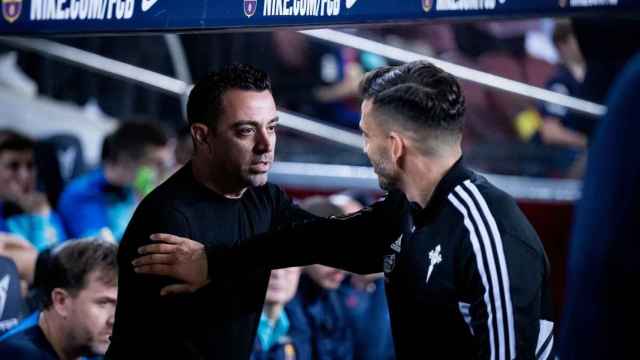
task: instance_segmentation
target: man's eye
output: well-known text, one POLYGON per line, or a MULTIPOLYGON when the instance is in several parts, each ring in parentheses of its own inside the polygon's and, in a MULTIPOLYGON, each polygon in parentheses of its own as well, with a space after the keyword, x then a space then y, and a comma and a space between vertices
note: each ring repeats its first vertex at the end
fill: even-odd
POLYGON ((239 134, 244 136, 249 135, 251 135, 254 131, 254 129, 249 127, 245 128, 239 128, 238 131, 239 134))
POLYGON ((268 127, 267 128, 269 132, 275 132, 277 128, 277 125, 273 125, 268 127))

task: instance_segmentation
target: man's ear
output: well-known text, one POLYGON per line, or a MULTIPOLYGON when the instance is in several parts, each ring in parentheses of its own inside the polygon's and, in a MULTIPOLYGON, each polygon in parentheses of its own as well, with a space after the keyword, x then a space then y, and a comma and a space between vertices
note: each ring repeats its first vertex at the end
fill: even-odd
POLYGON ((207 125, 200 123, 193 123, 190 128, 192 137, 196 146, 206 146, 208 142, 208 136, 209 128, 207 125))
POLYGON ((404 160, 407 150, 407 145, 406 140, 399 132, 391 131, 388 138, 391 152, 392 159, 396 164, 400 164, 404 160))
POLYGON ((50 295, 52 299, 52 307, 61 317, 65 318, 69 315, 71 307, 71 297, 69 293, 65 290, 60 288, 56 288, 52 290, 50 295))

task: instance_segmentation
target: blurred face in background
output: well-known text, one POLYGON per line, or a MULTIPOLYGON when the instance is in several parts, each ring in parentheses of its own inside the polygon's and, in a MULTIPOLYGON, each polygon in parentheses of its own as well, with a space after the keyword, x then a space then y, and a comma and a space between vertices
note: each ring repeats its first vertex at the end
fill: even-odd
POLYGON ((127 156, 122 156, 114 163, 112 168, 116 172, 118 180, 118 185, 125 186, 129 186, 134 185, 139 192, 143 195, 147 193, 168 175, 173 166, 174 160, 173 144, 169 144, 165 146, 159 146, 151 145, 147 146, 142 157, 137 159, 127 156))
POLYGON ((337 289, 345 278, 345 272, 341 270, 321 265, 312 265, 305 268, 306 274, 317 284, 324 289, 330 290, 337 289))
POLYGON ((268 305, 286 304, 294 297, 297 290, 301 269, 298 267, 272 270, 266 295, 265 303, 268 305))
POLYGON ((7 200, 12 200, 25 194, 35 190, 36 182, 36 170, 34 164, 34 156, 32 150, 5 150, 0 153, 0 199, 7 200))

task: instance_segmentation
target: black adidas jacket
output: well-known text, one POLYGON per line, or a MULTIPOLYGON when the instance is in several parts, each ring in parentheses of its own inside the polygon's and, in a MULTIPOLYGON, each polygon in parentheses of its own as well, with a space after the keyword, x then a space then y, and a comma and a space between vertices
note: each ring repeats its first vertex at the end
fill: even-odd
MULTIPOLYGON (((396 214, 387 218, 394 219, 387 234, 376 235, 369 230, 370 224, 385 220, 369 208, 348 217, 349 222, 338 218, 293 225, 278 232, 263 234, 224 254, 209 253, 211 274, 214 278, 218 267, 266 267, 275 268, 319 263, 361 273, 384 271, 396 353, 398 359, 549 359, 553 345, 552 307, 549 289, 549 266, 543 247, 533 228, 510 196, 493 186, 484 178, 467 169, 458 161, 437 186, 427 207, 423 209, 415 205, 411 212, 407 203, 402 235, 393 239, 388 235, 398 227, 396 214)), ((401 205, 388 206, 402 212, 401 205)))
POLYGON ((416 354, 425 359, 550 359, 553 343, 552 307, 549 289, 549 266, 543 247, 533 228, 510 196, 493 186, 484 178, 467 169, 458 161, 437 186, 426 208, 416 208, 404 234, 390 246, 384 258, 386 286, 397 356, 401 359, 414 359, 416 354))

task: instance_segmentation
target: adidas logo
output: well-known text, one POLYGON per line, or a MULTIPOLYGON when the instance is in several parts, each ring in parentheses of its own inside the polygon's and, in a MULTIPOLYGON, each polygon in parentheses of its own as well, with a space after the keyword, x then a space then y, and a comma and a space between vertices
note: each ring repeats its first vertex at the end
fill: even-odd
POLYGON ((397 240, 390 246, 393 251, 400 253, 401 251, 401 243, 403 235, 402 233, 397 240))

